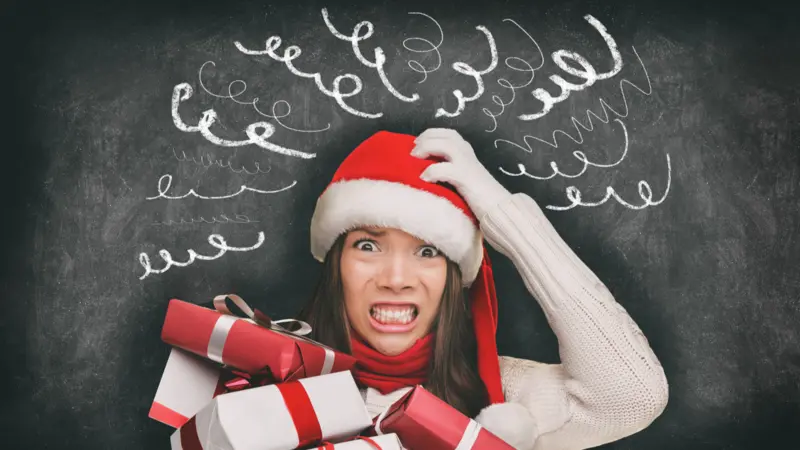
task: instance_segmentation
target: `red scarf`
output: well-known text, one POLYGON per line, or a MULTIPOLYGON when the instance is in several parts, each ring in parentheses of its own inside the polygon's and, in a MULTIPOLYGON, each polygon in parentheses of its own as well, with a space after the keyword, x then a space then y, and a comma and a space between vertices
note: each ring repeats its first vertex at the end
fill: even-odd
POLYGON ((399 355, 391 356, 384 355, 367 344, 354 332, 354 331, 350 331, 353 335, 351 339, 352 355, 359 361, 352 372, 357 382, 361 385, 374 388, 383 394, 387 394, 401 388, 424 383, 428 376, 429 364, 433 351, 434 334, 430 333, 419 340, 407 350, 399 355))

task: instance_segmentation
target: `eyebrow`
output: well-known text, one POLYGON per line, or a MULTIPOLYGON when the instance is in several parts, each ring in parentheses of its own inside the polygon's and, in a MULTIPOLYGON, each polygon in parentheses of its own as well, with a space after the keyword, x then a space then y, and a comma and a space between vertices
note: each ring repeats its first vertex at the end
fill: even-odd
POLYGON ((380 237, 385 235, 387 231, 383 230, 377 230, 365 227, 358 227, 351 230, 354 231, 361 231, 375 237, 380 237))

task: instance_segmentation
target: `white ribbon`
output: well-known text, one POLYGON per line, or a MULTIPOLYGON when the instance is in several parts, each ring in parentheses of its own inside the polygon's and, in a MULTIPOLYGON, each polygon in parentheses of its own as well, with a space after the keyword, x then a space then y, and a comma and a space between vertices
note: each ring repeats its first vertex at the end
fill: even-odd
POLYGON ((482 428, 475 420, 471 419, 470 420, 459 443, 454 450, 470 450, 475 443, 482 428))
POLYGON ((207 357, 211 360, 221 364, 225 364, 222 357, 225 343, 226 340, 231 328, 238 318, 228 315, 222 314, 216 321, 209 340, 207 351, 207 357))

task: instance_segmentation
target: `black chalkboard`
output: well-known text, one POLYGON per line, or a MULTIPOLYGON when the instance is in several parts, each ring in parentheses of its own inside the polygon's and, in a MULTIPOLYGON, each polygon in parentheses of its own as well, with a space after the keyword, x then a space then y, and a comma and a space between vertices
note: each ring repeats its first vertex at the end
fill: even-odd
MULTIPOLYGON (((170 429, 146 417, 169 350, 158 336, 169 298, 205 303, 219 293, 235 292, 274 317, 292 317, 308 297, 319 269, 309 252, 308 226, 316 198, 345 154, 378 129, 415 134, 435 125, 455 128, 471 141, 482 161, 505 186, 536 198, 563 237, 606 284, 643 330, 665 368, 672 389, 668 409, 651 427, 606 449, 734 449, 791 448, 800 418, 800 111, 800 36, 797 11, 764 2, 744 7, 732 2, 485 2, 476 6, 454 2, 249 2, 5 2, 2 8, 3 78, 3 294, 2 447, 18 449, 167 449, 170 429)), ((499 346, 503 354, 557 362, 556 340, 510 262, 494 253, 501 308, 499 346)))

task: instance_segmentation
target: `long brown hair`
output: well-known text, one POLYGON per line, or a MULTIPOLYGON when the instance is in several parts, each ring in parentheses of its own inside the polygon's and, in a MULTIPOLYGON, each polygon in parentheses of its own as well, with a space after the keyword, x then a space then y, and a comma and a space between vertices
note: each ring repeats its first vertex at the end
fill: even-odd
MULTIPOLYGON (((422 385, 432 393, 469 417, 475 417, 488 403, 488 394, 478 374, 476 344, 462 284, 461 272, 457 264, 448 259, 446 282, 438 315, 433 324, 435 343, 427 382, 422 385)), ((323 263, 322 272, 310 301, 297 317, 309 323, 312 328, 311 338, 341 352, 351 354, 350 336, 341 280, 340 261, 346 234, 342 234, 335 242, 327 254, 323 263)))

